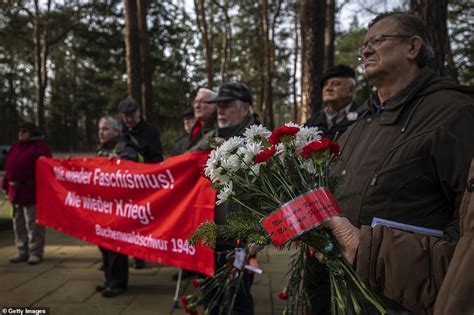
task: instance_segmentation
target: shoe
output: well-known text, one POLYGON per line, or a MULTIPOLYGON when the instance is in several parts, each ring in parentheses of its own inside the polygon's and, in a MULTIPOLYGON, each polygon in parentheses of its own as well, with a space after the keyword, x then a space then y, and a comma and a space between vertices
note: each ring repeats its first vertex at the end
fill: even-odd
POLYGON ((106 288, 105 286, 101 285, 97 285, 95 289, 96 292, 103 292, 106 288))
POLYGON ((123 288, 113 288, 107 287, 109 288, 105 288, 102 293, 102 296, 107 298, 111 297, 115 297, 125 292, 127 290, 123 288))
POLYGON ((42 258, 41 256, 31 255, 28 259, 28 264, 32 265, 39 264, 41 262, 42 258))
MULTIPOLYGON (((182 269, 182 273, 181 277, 182 281, 184 279, 190 278, 196 276, 197 273, 193 271, 182 269)), ((178 280, 179 276, 179 272, 172 274, 172 279, 176 281, 178 280)))
POLYGON ((12 256, 7 259, 11 262, 9 263, 17 263, 24 262, 28 260, 28 256, 21 255, 17 254, 17 255, 12 256))
POLYGON ((134 269, 138 270, 145 269, 146 267, 146 262, 143 260, 135 260, 135 262, 134 269))

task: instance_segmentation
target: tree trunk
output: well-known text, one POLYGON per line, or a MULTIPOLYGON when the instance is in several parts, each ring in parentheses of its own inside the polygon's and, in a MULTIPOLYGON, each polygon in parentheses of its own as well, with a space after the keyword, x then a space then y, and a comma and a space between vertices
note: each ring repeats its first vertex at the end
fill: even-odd
POLYGON ((421 18, 429 31, 430 40, 435 54, 433 65, 433 69, 440 75, 444 75, 444 64, 446 56, 448 43, 447 22, 447 12, 448 0, 410 0, 410 8, 413 14, 414 14, 421 18))
POLYGON ((199 27, 201 33, 204 46, 204 53, 206 64, 207 84, 209 89, 213 89, 213 68, 212 51, 209 36, 204 4, 204 0, 194 0, 197 19, 199 27))
POLYGON ((154 123, 156 119, 153 108, 153 94, 152 85, 153 69, 150 65, 149 48, 149 40, 146 22, 147 18, 147 9, 146 0, 137 0, 137 15, 140 44, 140 51, 141 89, 141 101, 145 117, 149 122, 154 123))
POLYGON ((268 0, 263 0, 261 8, 262 10, 262 22, 263 38, 264 60, 264 80, 263 107, 263 124, 267 126, 270 130, 274 130, 274 123, 272 97, 272 81, 273 77, 272 68, 272 58, 270 34, 269 26, 268 7, 268 0))
POLYGON ((303 0, 302 10, 300 13, 301 18, 302 60, 302 92, 301 121, 304 122, 308 120, 310 116, 315 114, 321 110, 321 90, 319 87, 319 82, 322 76, 324 69, 324 37, 326 4, 325 1, 321 1, 303 0))
POLYGON ((229 1, 225 0, 224 4, 221 8, 223 12, 225 19, 225 27, 223 37, 221 60, 220 74, 221 82, 222 83, 226 82, 227 78, 227 68, 229 57, 229 45, 231 33, 231 25, 230 18, 228 13, 229 1))
POLYGON ((47 62, 49 51, 49 14, 51 7, 51 0, 47 1, 46 9, 44 16, 43 29, 41 23, 41 11, 39 5, 39 0, 34 1, 35 8, 34 23, 33 21, 34 31, 35 68, 36 76, 35 84, 36 90, 36 110, 35 123, 40 129, 44 130, 45 122, 45 95, 47 84, 47 62))
POLYGON ((142 112, 145 114, 142 107, 141 88, 141 73, 140 69, 141 65, 140 60, 140 44, 138 28, 137 9, 137 4, 136 0, 124 0, 125 12, 125 39, 126 57, 128 92, 128 96, 136 100, 139 104, 140 108, 142 108, 142 112))
POLYGON ((293 109, 292 118, 294 122, 298 122, 298 105, 297 96, 298 92, 297 87, 297 69, 298 65, 299 45, 299 11, 296 6, 294 14, 294 35, 295 41, 293 53, 294 55, 294 59, 292 77, 293 102, 293 109))
POLYGON ((326 20, 324 36, 324 71, 325 71, 334 66, 334 52, 335 30, 335 0, 326 0, 326 20))

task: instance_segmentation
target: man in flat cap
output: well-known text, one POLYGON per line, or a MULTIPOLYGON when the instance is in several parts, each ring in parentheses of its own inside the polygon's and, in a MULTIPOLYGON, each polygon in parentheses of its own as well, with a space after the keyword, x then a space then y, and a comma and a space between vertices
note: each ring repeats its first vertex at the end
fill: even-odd
POLYGON ((322 98, 325 106, 322 111, 308 121, 305 126, 316 127, 323 131, 323 136, 334 140, 337 134, 339 136, 357 119, 358 114, 356 110, 357 106, 352 99, 356 87, 355 74, 353 69, 345 65, 338 65, 325 72, 320 82, 320 86, 322 90, 322 98))
POLYGON ((189 107, 184 111, 182 115, 184 132, 180 137, 176 139, 174 145, 172 149, 172 154, 173 156, 178 155, 182 153, 186 150, 188 144, 191 131, 196 120, 195 121, 194 111, 193 107, 189 107))
MULTIPOLYGON (((121 118, 125 126, 122 132, 120 141, 126 143, 130 142, 137 146, 141 160, 138 162, 151 163, 155 163, 163 161, 162 148, 160 138, 160 133, 158 129, 144 120, 137 102, 133 99, 129 98, 120 102, 118 106, 118 110, 121 114, 121 118)), ((145 261, 137 258, 135 258, 135 269, 145 269, 145 261)))
MULTIPOLYGON (((221 141, 236 136, 242 136, 246 128, 254 124, 260 124, 252 109, 252 95, 249 89, 245 84, 238 82, 227 82, 220 87, 217 96, 207 101, 210 104, 215 104, 217 111, 217 126, 212 130, 206 133, 203 138, 192 150, 202 150, 209 149, 209 138, 215 138, 221 141)), ((242 284, 237 291, 234 305, 231 314, 250 315, 254 315, 254 305, 253 298, 251 294, 251 286, 253 282, 253 274, 243 271, 242 284)), ((226 263, 226 255, 231 251, 235 251, 235 240, 231 240, 218 238, 216 242, 215 254, 216 270, 226 263)), ((226 224, 226 217, 229 213, 241 211, 241 206, 231 201, 227 201, 215 207, 214 221, 218 225, 222 225, 226 224)), ((230 310, 220 308, 220 302, 219 304, 209 311, 209 315, 215 315, 229 312, 230 310)), ((203 304, 207 306, 210 302, 210 297, 214 292, 205 296, 203 304)))
POLYGON ((121 136, 129 138, 138 145, 138 151, 143 157, 144 163, 155 163, 160 162, 163 160, 161 143, 159 130, 144 120, 137 102, 133 99, 128 98, 120 102, 118 106, 118 110, 121 114, 121 118, 125 126, 121 136))

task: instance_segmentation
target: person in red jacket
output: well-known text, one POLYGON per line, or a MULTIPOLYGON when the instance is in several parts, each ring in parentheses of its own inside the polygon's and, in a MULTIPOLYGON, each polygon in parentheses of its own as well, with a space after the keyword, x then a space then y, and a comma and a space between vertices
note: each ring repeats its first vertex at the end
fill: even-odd
POLYGON ((2 188, 7 192, 9 199, 13 206, 13 224, 15 236, 15 244, 17 248, 17 254, 9 258, 10 263, 17 263, 26 261, 30 264, 37 264, 41 262, 44 251, 45 239, 45 227, 36 223, 36 196, 35 173, 35 161, 42 156, 51 157, 51 152, 40 131, 37 126, 31 123, 23 123, 18 130, 18 142, 13 145, 8 153, 5 165, 5 173, 2 184, 2 188))

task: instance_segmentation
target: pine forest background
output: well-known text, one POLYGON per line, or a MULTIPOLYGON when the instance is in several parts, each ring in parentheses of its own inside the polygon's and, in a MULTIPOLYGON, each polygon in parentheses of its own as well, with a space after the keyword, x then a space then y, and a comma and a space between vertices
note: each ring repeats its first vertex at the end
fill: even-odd
POLYGON ((474 83, 473 54, 474 2, 458 0, 426 0, 394 1, 330 0, 193 0, 4 0, 0 0, 0 145, 13 143, 16 139, 17 124, 27 119, 39 124, 52 148, 58 151, 93 151, 97 143, 97 119, 105 114, 116 114, 117 103, 128 95, 138 100, 146 119, 159 127, 165 152, 168 153, 174 141, 182 132, 181 112, 191 104, 197 89, 207 87, 216 90, 221 83, 230 80, 241 80, 252 89, 255 110, 266 127, 272 128, 288 121, 304 122, 321 108, 319 79, 324 71, 333 65, 343 63, 356 68, 358 75, 358 87, 356 101, 360 104, 372 91, 361 74, 362 69, 355 57, 356 50, 362 44, 368 18, 388 9, 398 8, 412 11, 423 19, 429 27, 436 52, 435 70, 461 83, 470 85, 474 83), (341 14, 350 7, 351 13, 341 14))

